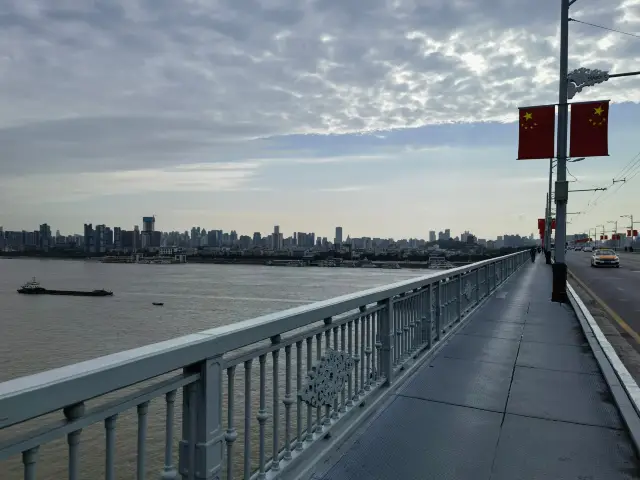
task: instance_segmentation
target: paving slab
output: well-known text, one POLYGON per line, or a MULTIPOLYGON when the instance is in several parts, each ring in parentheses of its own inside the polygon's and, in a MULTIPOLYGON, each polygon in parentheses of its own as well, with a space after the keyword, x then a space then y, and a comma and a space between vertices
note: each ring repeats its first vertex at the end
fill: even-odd
POLYGON ((585 340, 574 312, 566 306, 550 302, 551 268, 539 259, 536 263, 526 265, 500 288, 497 295, 489 299, 433 358, 425 363, 397 392, 389 406, 356 437, 345 441, 337 454, 323 462, 323 471, 313 472, 313 480, 415 480, 555 480, 640 479, 640 463, 594 356, 585 340))

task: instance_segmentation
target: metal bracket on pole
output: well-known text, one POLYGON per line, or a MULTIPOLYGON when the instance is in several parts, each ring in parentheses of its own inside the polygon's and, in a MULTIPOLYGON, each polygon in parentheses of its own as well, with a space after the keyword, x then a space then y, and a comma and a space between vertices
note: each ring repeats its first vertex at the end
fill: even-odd
POLYGON ((567 76, 567 95, 568 99, 572 99, 576 94, 582 91, 585 87, 594 86, 598 84, 606 82, 610 77, 609 72, 597 69, 591 69, 582 67, 570 72, 567 76))
POLYGON ((555 181, 555 203, 568 203, 568 197, 569 189, 568 191, 569 182, 565 181, 555 181))

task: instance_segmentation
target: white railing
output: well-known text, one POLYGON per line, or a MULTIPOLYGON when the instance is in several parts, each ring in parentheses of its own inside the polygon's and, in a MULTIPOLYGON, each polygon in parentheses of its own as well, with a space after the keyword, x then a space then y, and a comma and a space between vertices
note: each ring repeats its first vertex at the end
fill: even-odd
POLYGON ((349 426, 351 414, 371 396, 382 395, 402 369, 432 347, 512 273, 530 258, 526 251, 280 312, 1 383, 0 388, 0 469, 3 479, 36 479, 36 467, 42 478, 126 478, 149 479, 255 479, 274 478, 297 463, 312 461, 307 453, 336 426, 349 426), (310 376, 325 381, 313 390, 310 376), (325 357, 337 358, 344 363, 327 364, 325 357), (343 383, 334 380, 346 373, 343 383))

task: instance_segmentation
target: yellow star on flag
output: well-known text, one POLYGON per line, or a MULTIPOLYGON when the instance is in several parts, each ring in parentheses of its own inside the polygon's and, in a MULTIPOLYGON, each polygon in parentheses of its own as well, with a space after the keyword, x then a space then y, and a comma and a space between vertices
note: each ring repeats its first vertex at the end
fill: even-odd
POLYGON ((604 109, 600 106, 599 106, 594 109, 594 113, 597 115, 602 115, 602 114, 604 111, 604 109))
POLYGON ((532 113, 528 112, 526 112, 524 116, 525 121, 532 120, 532 113))

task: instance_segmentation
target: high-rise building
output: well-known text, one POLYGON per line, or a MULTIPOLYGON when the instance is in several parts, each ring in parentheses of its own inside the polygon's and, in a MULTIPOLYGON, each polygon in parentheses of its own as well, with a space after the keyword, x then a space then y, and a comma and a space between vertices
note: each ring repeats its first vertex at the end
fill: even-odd
POLYGON ((90 253, 94 251, 94 232, 92 224, 84 224, 84 248, 86 253, 90 253))
POLYGON ((342 244, 343 240, 343 231, 342 227, 336 227, 335 232, 335 236, 334 243, 336 246, 340 246, 342 244))
POLYGON ((39 234, 40 248, 48 252, 49 247, 51 244, 51 230, 49 225, 45 223, 45 224, 40 225, 39 230, 39 234))
POLYGON ((152 217, 143 217, 143 232, 151 232, 155 231, 155 216, 150 216, 152 217))
POLYGON ((436 231, 429 231, 429 242, 435 242, 437 239, 436 235, 436 231))
POLYGON ((272 249, 275 250, 280 250, 282 246, 281 241, 280 226, 276 225, 273 232, 272 239, 272 249))

